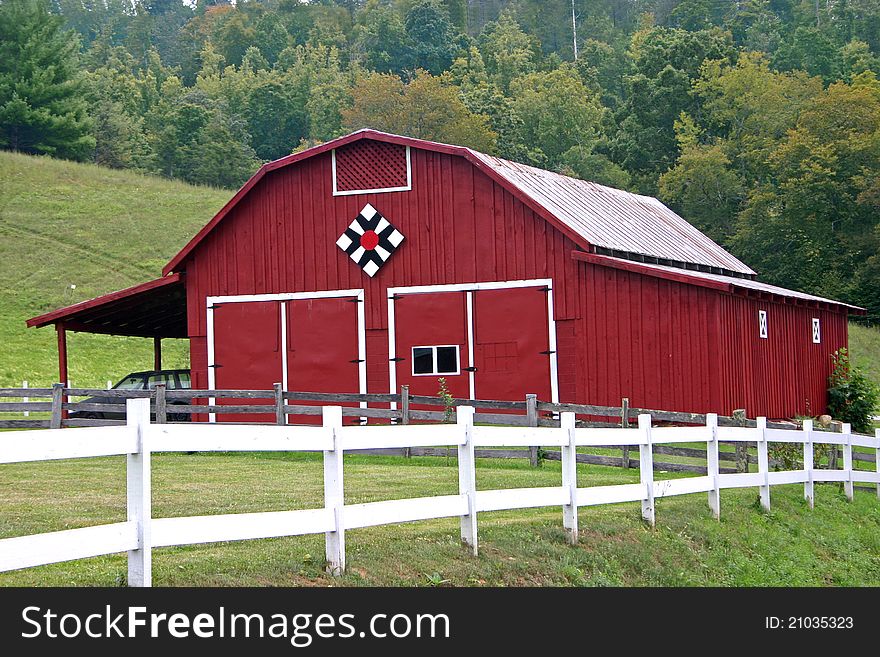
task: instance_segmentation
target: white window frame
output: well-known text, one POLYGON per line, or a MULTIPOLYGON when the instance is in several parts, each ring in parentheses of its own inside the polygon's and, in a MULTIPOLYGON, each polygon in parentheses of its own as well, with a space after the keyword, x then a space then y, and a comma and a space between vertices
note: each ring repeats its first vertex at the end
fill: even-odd
POLYGON ((454 344, 443 344, 441 345, 416 345, 411 348, 411 357, 412 363, 411 372, 412 376, 456 376, 461 374, 460 345, 454 344), (452 372, 439 372, 437 364, 437 348, 454 348, 456 355, 456 371, 452 372), (412 354, 415 349, 431 349, 433 362, 432 372, 428 373, 415 373, 415 358, 412 354))
POLYGON ((342 191, 338 190, 337 183, 336 149, 331 149, 332 183, 332 196, 339 196, 357 195, 368 194, 407 191, 411 191, 412 187, 412 172, 410 146, 405 146, 405 152, 407 172, 407 185, 399 187, 381 188, 342 191))
POLYGON ((815 318, 815 316, 812 320, 812 342, 815 344, 821 344, 821 322, 820 318, 815 318))
POLYGON ((768 339, 769 330, 768 325, 768 312, 765 310, 758 310, 758 319, 759 337, 762 339, 768 339))
MULTIPOLYGON (((273 301, 280 301, 280 329, 282 362, 280 376, 282 387, 286 391, 288 386, 287 337, 288 332, 286 306, 287 301, 298 300, 357 297, 357 308, 359 389, 360 394, 367 394, 366 343, 364 289, 341 290, 290 293, 220 296, 210 296, 206 298, 206 333, 208 364, 208 390, 215 390, 215 368, 211 367, 214 363, 214 305, 219 304, 273 301)), ((208 422, 216 422, 215 414, 210 413, 208 422)), ((209 397, 209 405, 215 405, 217 399, 209 397)), ((360 402, 360 408, 367 408, 366 402, 360 402)))
MULTIPOLYGON (((494 290, 530 287, 547 287, 548 340, 550 353, 550 371, 551 403, 559 403, 558 377, 557 341, 553 297, 553 280, 549 278, 522 280, 401 287, 391 287, 387 288, 388 304, 388 337, 390 366, 389 370, 390 394, 397 394, 397 381, 396 362, 395 297, 410 294, 445 292, 466 292, 466 312, 468 351, 469 399, 476 399, 474 365, 475 367, 474 344, 474 325, 473 292, 483 290, 494 290)), ((390 402, 390 407, 397 410, 397 402, 390 402)))

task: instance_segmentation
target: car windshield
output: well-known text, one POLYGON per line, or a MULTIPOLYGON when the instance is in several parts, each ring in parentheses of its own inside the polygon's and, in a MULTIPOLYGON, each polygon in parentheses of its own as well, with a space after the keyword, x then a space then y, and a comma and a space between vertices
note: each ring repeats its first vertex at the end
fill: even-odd
POLYGON ((114 389, 132 390, 143 389, 144 385, 144 381, 143 377, 139 376, 130 375, 115 385, 114 389))

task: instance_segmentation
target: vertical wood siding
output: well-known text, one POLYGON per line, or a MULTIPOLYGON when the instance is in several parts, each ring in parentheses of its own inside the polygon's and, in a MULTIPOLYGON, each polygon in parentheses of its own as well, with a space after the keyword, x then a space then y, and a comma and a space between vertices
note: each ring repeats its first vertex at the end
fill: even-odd
POLYGON ((368 386, 371 391, 388 391, 387 332, 387 288, 393 286, 429 285, 469 282, 553 278, 556 320, 576 318, 577 264, 569 257, 576 245, 461 157, 412 149, 413 185, 412 191, 333 197, 330 153, 272 172, 247 194, 225 220, 195 250, 186 262, 188 321, 194 376, 206 382, 205 298, 209 296, 364 288, 368 355, 368 386), (402 245, 373 279, 369 278, 334 243, 366 203, 372 204, 406 237, 402 245))
POLYGON ((579 400, 602 405, 618 405, 624 396, 636 407, 731 414, 734 409, 745 408, 749 416, 765 415, 776 419, 824 412, 827 404, 827 378, 831 371, 831 353, 847 344, 847 315, 798 305, 747 298, 698 287, 585 263, 579 275, 582 327, 576 342, 582 352, 577 394, 579 400), (758 309, 768 311, 768 339, 759 338, 758 309), (821 320, 821 344, 812 343, 812 317, 821 320))
POLYGON ((372 393, 388 390, 387 287, 546 278, 553 278, 558 344, 560 396, 563 401, 616 405, 627 396, 633 406, 727 414, 743 406, 749 413, 780 417, 824 411, 831 352, 847 344, 846 315, 787 304, 766 302, 572 260, 569 254, 579 247, 463 158, 414 148, 411 152, 413 191, 333 197, 329 152, 267 174, 192 253, 185 266, 194 386, 206 386, 205 300, 206 296, 365 288, 368 388, 372 393), (366 203, 372 204, 406 237, 402 245, 373 279, 369 278, 334 243, 366 203), (758 338, 757 309, 769 312, 769 339, 758 338), (822 319, 822 344, 812 344, 811 317, 822 319))

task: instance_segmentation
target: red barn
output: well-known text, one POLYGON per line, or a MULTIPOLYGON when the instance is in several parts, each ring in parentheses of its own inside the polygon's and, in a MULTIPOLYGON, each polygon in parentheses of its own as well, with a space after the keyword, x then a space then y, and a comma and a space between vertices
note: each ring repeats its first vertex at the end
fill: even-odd
POLYGON ((484 399, 521 399, 530 392, 545 400, 615 405, 625 396, 637 407, 729 414, 742 407, 752 416, 787 417, 824 411, 831 353, 847 344, 847 316, 860 308, 759 282, 756 273, 657 200, 496 158, 461 147, 364 130, 264 165, 163 270, 163 278, 29 320, 29 326, 57 325, 61 349, 66 329, 162 338, 189 337, 194 388, 267 388, 280 381, 288 390, 385 393, 408 383, 415 394, 436 394, 442 376, 454 396, 484 399))

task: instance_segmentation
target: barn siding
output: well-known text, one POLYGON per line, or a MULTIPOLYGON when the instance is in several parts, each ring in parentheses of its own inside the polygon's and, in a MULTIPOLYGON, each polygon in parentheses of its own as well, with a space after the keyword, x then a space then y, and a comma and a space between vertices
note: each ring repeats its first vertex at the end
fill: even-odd
POLYGON ((825 412, 827 404, 827 378, 831 370, 831 353, 847 344, 847 314, 802 306, 749 298, 606 267, 584 263, 578 274, 583 329, 577 333, 578 361, 588 363, 581 370, 577 394, 581 401, 603 405, 618 405, 624 396, 636 407, 730 414, 736 409, 745 408, 750 416, 761 415, 778 418, 825 412), (758 309, 768 310, 768 339, 758 337, 758 309), (812 317, 821 318, 822 344, 812 344, 812 317))
MULTIPOLYGON (((421 285, 552 277, 556 283, 556 319, 572 318, 575 291, 566 282, 574 280, 575 266, 567 255, 577 246, 461 157, 413 149, 413 191, 332 197, 330 154, 325 154, 268 174, 232 211, 187 259, 188 298, 196 300, 218 294, 244 294, 354 288, 365 287, 367 330, 387 329, 386 289, 390 286, 421 285), (371 203, 405 235, 405 243, 373 279, 366 276, 334 244, 340 234, 366 203, 371 203)), ((205 336, 204 305, 197 302, 189 306, 188 328, 191 336, 205 336)))
POLYGON ((576 264, 569 255, 577 245, 461 157, 412 149, 413 191, 332 197, 331 161, 329 152, 271 173, 242 198, 231 214, 202 241, 186 261, 189 330, 193 371, 204 373, 207 366, 205 312, 206 296, 313 291, 331 289, 364 288, 368 355, 368 383, 370 391, 387 390, 387 288, 391 286, 430 285, 469 282, 544 278, 554 279, 555 319, 573 319, 579 306, 576 302, 576 264), (405 235, 405 242, 374 278, 367 277, 334 243, 366 203, 371 203, 405 235))
POLYGON ((561 400, 617 406, 627 396, 633 406, 729 414, 735 407, 777 418, 826 408, 825 380, 830 369, 829 353, 846 344, 846 314, 723 294, 713 290, 572 260, 571 251, 581 248, 462 157, 412 148, 413 191, 333 197, 329 152, 267 174, 185 260, 192 367, 197 385, 207 384, 205 301, 206 296, 365 288, 369 391, 384 392, 388 388, 387 287, 486 281, 553 278, 561 400), (334 243, 365 203, 371 203, 405 235, 405 242, 373 279, 368 278, 334 243), (757 307, 770 310, 770 340, 757 338, 757 307), (810 319, 822 318, 822 345, 811 344, 810 319))

